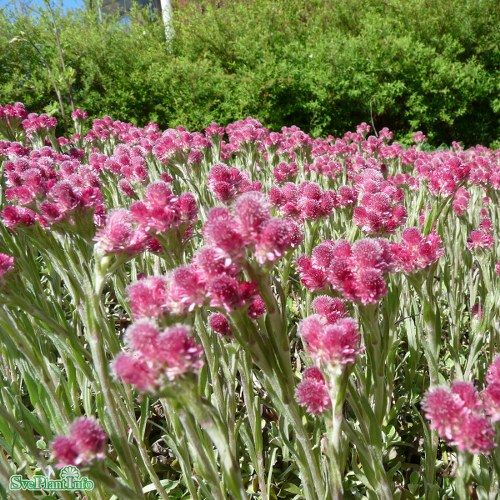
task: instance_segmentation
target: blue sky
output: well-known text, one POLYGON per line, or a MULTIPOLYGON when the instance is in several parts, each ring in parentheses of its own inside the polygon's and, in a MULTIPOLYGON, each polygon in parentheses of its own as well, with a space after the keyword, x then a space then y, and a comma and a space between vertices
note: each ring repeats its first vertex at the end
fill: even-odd
MULTIPOLYGON (((14 7, 31 6, 36 8, 38 7, 42 7, 44 4, 43 0, 0 0, 0 8, 9 7, 14 7)), ((61 6, 65 9, 72 9, 82 7, 84 4, 84 0, 50 0, 52 7, 61 6)))

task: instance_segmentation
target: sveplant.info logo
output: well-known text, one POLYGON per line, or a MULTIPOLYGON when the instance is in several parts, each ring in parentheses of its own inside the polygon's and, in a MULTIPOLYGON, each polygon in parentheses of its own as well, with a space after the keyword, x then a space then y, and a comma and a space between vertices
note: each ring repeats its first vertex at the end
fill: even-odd
POLYGON ((14 475, 10 477, 9 486, 9 490, 13 491, 17 491, 21 490, 26 491, 86 491, 93 490, 94 486, 94 482, 85 476, 81 476, 81 474, 77 467, 73 466, 65 466, 61 470, 59 479, 51 479, 45 476, 39 475, 34 475, 31 479, 26 479, 19 475, 14 475))

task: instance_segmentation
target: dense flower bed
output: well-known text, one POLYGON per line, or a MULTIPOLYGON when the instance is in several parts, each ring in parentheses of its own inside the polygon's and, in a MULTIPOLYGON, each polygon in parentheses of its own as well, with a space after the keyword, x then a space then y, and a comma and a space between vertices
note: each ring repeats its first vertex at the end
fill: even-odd
POLYGON ((202 133, 179 128, 161 131, 153 124, 140 128, 105 117, 88 125, 85 111, 73 112, 74 136, 55 137, 55 118, 27 112, 22 104, 0 106, 0 161, 3 168, 0 259, 0 356, 3 378, 0 394, 1 478, 20 470, 29 477, 38 469, 49 476, 65 465, 76 465, 96 481, 95 498, 182 498, 394 498, 494 497, 498 493, 500 421, 499 229, 500 153, 480 146, 465 150, 456 142, 448 149, 425 151, 425 136, 418 132, 410 149, 397 144, 387 128, 373 134, 366 123, 340 137, 312 138, 294 126, 272 133, 251 117, 224 127, 214 123, 202 133))

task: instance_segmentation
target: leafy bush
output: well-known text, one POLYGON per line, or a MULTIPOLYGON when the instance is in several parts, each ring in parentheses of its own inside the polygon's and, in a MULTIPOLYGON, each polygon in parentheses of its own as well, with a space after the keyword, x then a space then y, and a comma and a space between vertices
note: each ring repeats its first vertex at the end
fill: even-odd
POLYGON ((377 128, 388 126, 400 135, 410 130, 424 129, 432 144, 461 140, 467 145, 497 141, 500 129, 499 111, 500 15, 495 0, 419 0, 412 2, 392 0, 379 4, 362 0, 346 2, 292 0, 288 1, 258 0, 250 2, 196 2, 187 6, 174 4, 175 37, 171 48, 166 45, 162 24, 145 10, 133 9, 128 22, 106 16, 100 24, 93 12, 54 13, 67 70, 63 71, 54 40, 54 28, 49 11, 36 16, 0 14, 0 63, 6 69, 0 77, 0 102, 20 100, 35 108, 54 112, 60 108, 54 87, 60 87, 66 112, 70 106, 70 91, 77 106, 87 109, 92 116, 108 115, 142 125, 153 119, 164 127, 182 124, 192 129, 204 127, 213 120, 226 123, 252 114, 274 129, 291 122, 316 135, 337 134, 362 121, 372 121, 377 128))

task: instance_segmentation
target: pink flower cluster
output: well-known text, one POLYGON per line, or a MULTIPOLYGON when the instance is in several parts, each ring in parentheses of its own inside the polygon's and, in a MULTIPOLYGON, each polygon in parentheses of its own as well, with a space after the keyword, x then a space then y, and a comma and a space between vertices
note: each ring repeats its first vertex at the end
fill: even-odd
POLYGON ((204 305, 230 312, 236 309, 247 307, 249 316, 254 319, 263 314, 265 310, 262 300, 259 296, 255 285, 246 281, 240 281, 241 269, 236 264, 228 264, 225 258, 214 249, 210 247, 203 247, 195 255, 192 262, 188 265, 179 267, 172 271, 168 278, 158 277, 145 278, 130 285, 127 290, 130 305, 134 319, 145 318, 155 318, 160 319, 168 314, 181 315, 192 311, 196 308, 204 305))
POLYGON ((137 201, 130 206, 130 213, 141 229, 145 232, 154 235, 162 234, 172 229, 191 226, 197 219, 197 212, 196 201, 194 197, 191 193, 184 193, 179 196, 174 195, 166 182, 159 181, 148 185, 143 201, 137 201))
POLYGON ((35 113, 31 113, 22 121, 22 125, 28 136, 32 136, 33 134, 42 132, 47 133, 50 129, 54 129, 57 125, 57 119, 54 117, 50 117, 46 114, 39 115, 35 113))
POLYGON ((303 375, 303 379, 297 386, 295 392, 295 397, 299 404, 307 409, 308 412, 314 415, 318 415, 331 407, 331 401, 323 374, 321 372, 317 367, 309 367, 304 370, 303 375))
POLYGON ((237 261, 242 259, 246 251, 253 251, 259 263, 273 262, 280 258, 286 253, 300 244, 302 240, 302 234, 297 224, 290 218, 274 218, 270 216, 270 208, 266 197, 260 192, 253 191, 243 194, 236 200, 232 207, 232 214, 227 208, 215 208, 211 210, 203 229, 203 233, 206 242, 228 258, 237 261))
POLYGON ((490 416, 492 422, 500 422, 500 355, 497 355, 488 370, 486 380, 487 384, 486 387, 482 393, 482 397, 484 401, 486 413, 490 416))
POLYGON ((174 195, 168 185, 161 181, 149 184, 143 200, 136 201, 127 209, 117 209, 110 213, 105 224, 96 234, 96 247, 102 254, 114 254, 127 253, 132 255, 143 252, 146 248, 152 251, 160 251, 161 247, 155 237, 164 235, 170 231, 176 231, 179 243, 190 235, 197 218, 197 210, 195 198, 191 193, 184 193, 179 196, 174 195))
POLYGON ((38 150, 31 151, 29 155, 5 162, 4 169, 7 186, 5 193, 6 199, 13 204, 6 207, 2 213, 4 224, 11 229, 19 225, 32 225, 37 219, 43 226, 63 221, 76 224, 83 211, 94 215, 95 223, 100 223, 105 210, 100 181, 98 176, 91 167, 82 164, 68 155, 59 153, 48 147, 44 147, 38 150))
POLYGON ((179 164, 192 166, 200 163, 203 159, 206 150, 210 150, 212 146, 211 140, 203 134, 198 132, 191 133, 181 126, 176 129, 168 129, 158 138, 154 141, 154 145, 152 151, 155 157, 163 163, 169 164, 170 162, 179 164))
POLYGON ((439 260, 444 254, 443 242, 436 232, 432 232, 427 236, 423 236, 419 229, 415 227, 408 227, 403 230, 401 238, 401 243, 394 243, 390 245, 391 250, 394 261, 395 269, 408 273, 413 273, 424 269, 430 266, 439 260))
POLYGON ((90 463, 95 460, 104 458, 105 454, 107 439, 107 435, 94 417, 82 417, 75 420, 70 429, 69 436, 60 436, 56 437, 51 446, 58 468, 61 468, 68 465, 73 465, 77 466, 90 463))
POLYGON ((1 253, 0 254, 0 283, 5 274, 14 269, 14 258, 5 254, 1 253))
POLYGON ((208 175, 208 186, 210 191, 214 194, 216 199, 221 202, 226 203, 233 201, 239 194, 250 191, 261 191, 261 182, 250 182, 246 173, 241 172, 239 169, 222 164, 216 164, 210 171, 208 175))
POLYGON ((356 178, 356 189, 360 195, 359 205, 355 207, 353 214, 353 222, 368 234, 375 235, 379 235, 383 233, 391 233, 406 222, 407 213, 405 207, 400 203, 403 199, 404 195, 402 190, 398 188, 392 183, 384 180, 383 176, 379 171, 372 168, 367 168, 356 178))
POLYGON ((136 389, 142 392, 154 392, 160 390, 166 383, 189 373, 196 373, 203 365, 203 348, 197 344, 191 335, 190 327, 183 325, 174 325, 160 332, 153 322, 143 319, 137 321, 127 329, 126 336, 127 352, 119 354, 113 363, 113 368, 117 377, 125 383, 133 385, 136 389))
POLYGON ((299 171, 296 163, 292 162, 289 163, 285 162, 280 162, 275 168, 274 166, 273 175, 274 179, 277 183, 281 184, 287 181, 291 180, 297 175, 299 171))
POLYGON ((299 185, 292 183, 285 183, 282 188, 276 186, 272 186, 269 194, 269 198, 272 205, 279 208, 281 213, 285 216, 292 216, 297 217, 302 220, 315 220, 330 215, 335 205, 335 194, 329 190, 323 191, 317 183, 309 182, 304 182, 299 185))
POLYGON ((484 406, 475 388, 472 383, 459 381, 453 383, 451 387, 436 387, 429 390, 425 397, 423 405, 427 419, 430 421, 430 427, 437 430, 440 436, 456 447, 461 451, 466 451, 472 453, 487 453, 494 445, 494 430, 488 419, 483 416, 484 406))
POLYGON ((471 232, 467 241, 467 247, 470 251, 483 250, 487 251, 493 247, 494 243, 494 235, 493 226, 490 218, 488 217, 486 209, 482 209, 482 217, 479 228, 475 229, 471 232))
POLYGON ((360 350, 360 335, 356 323, 353 319, 345 317, 346 313, 344 305, 340 299, 326 296, 321 296, 316 298, 313 304, 316 314, 308 317, 300 322, 298 330, 306 345, 311 357, 316 365, 325 367, 339 365, 353 364, 360 350))
POLYGON ((313 249, 311 258, 302 255, 297 261, 298 268, 302 284, 312 291, 325 289, 329 285, 335 290, 341 293, 345 299, 364 304, 375 304, 387 293, 385 274, 393 269, 393 259, 388 240, 379 238, 358 240, 353 245, 344 240, 332 241, 328 239, 313 249))

